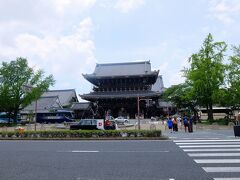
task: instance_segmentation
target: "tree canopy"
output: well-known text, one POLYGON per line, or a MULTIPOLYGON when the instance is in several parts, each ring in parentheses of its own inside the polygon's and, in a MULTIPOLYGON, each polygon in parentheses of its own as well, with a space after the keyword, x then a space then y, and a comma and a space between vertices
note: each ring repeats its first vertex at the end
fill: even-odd
POLYGON ((213 119, 213 105, 221 105, 238 107, 239 109, 240 103, 240 46, 232 48, 234 54, 225 59, 226 55, 227 45, 225 42, 215 42, 211 34, 209 34, 204 41, 202 46, 198 52, 191 55, 189 59, 189 67, 183 70, 186 79, 185 83, 177 85, 171 87, 164 93, 168 98, 168 100, 173 102, 177 105, 182 107, 186 107, 193 108, 192 106, 206 107, 208 114, 208 118, 209 120, 213 119))
POLYGON ((240 46, 236 47, 235 45, 233 48, 233 50, 234 54, 229 58, 230 63, 227 66, 227 72, 228 70, 227 79, 227 92, 226 90, 227 96, 226 97, 227 102, 224 103, 228 105, 228 106, 232 106, 235 108, 239 109, 240 107, 240 46))
POLYGON ((193 94, 195 94, 196 99, 199 104, 206 107, 208 111, 208 118, 213 120, 213 115, 212 108, 213 104, 217 101, 220 87, 224 85, 225 64, 223 64, 224 54, 226 50, 227 46, 225 42, 214 42, 213 38, 210 33, 204 41, 203 45, 198 53, 193 54, 189 60, 190 64, 189 68, 185 69, 185 75, 188 81, 190 81, 192 85, 193 94))
POLYGON ((30 67, 28 65, 27 59, 19 57, 15 60, 10 62, 3 62, 0 68, 0 111, 9 113, 8 114, 15 119, 16 119, 18 111, 22 109, 28 105, 33 101, 38 99, 42 95, 44 91, 48 90, 48 88, 54 84, 54 80, 52 74, 44 78, 44 72, 41 70, 35 71, 30 67))

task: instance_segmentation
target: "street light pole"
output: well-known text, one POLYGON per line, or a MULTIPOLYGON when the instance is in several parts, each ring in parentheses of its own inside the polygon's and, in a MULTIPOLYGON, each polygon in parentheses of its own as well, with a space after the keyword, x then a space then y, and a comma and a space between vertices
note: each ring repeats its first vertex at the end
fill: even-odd
POLYGON ((36 124, 37 120, 37 100, 36 98, 35 105, 35 115, 34 128, 35 132, 36 130, 36 126, 37 122, 36 124))
POLYGON ((151 99, 142 98, 140 99, 138 94, 137 101, 137 106, 138 116, 137 114, 138 118, 138 130, 140 130, 140 101, 142 100, 146 101, 149 100, 153 100, 151 99))
MULTIPOLYGON (((35 117, 34 126, 34 130, 36 131, 37 115, 37 100, 36 98, 35 105, 35 111, 34 109, 35 113, 35 117)), ((32 91, 33 87, 34 86, 24 84, 23 87, 25 92, 28 92, 32 91)))
POLYGON ((137 99, 137 103, 138 115, 138 130, 140 130, 140 116, 139 118, 140 114, 140 109, 139 100, 140 102, 139 95, 137 99))

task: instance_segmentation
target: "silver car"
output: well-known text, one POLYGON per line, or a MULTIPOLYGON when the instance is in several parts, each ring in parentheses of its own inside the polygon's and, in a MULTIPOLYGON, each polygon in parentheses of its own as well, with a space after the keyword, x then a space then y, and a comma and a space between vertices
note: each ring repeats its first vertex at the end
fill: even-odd
POLYGON ((129 119, 125 118, 120 116, 120 117, 115 118, 115 122, 118 123, 129 123, 129 119))

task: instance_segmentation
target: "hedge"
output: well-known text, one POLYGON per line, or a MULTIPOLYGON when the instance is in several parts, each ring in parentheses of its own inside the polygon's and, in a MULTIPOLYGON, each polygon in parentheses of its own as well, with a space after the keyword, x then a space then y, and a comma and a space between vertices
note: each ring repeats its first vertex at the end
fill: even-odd
POLYGON ((53 138, 58 138, 62 139, 67 138, 113 138, 122 137, 126 138, 131 137, 161 137, 161 131, 159 130, 59 130, 55 131, 27 131, 20 133, 22 132, 0 132, 0 139, 19 138, 33 139, 44 138, 50 139, 53 138))

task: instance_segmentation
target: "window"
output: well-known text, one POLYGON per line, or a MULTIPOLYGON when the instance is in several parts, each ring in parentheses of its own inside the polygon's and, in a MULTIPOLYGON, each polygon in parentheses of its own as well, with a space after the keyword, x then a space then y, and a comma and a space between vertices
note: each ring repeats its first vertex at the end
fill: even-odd
POLYGON ((84 120, 82 124, 83 125, 91 125, 91 120, 84 120))
POLYGON ((92 120, 92 125, 97 125, 97 120, 92 120))

